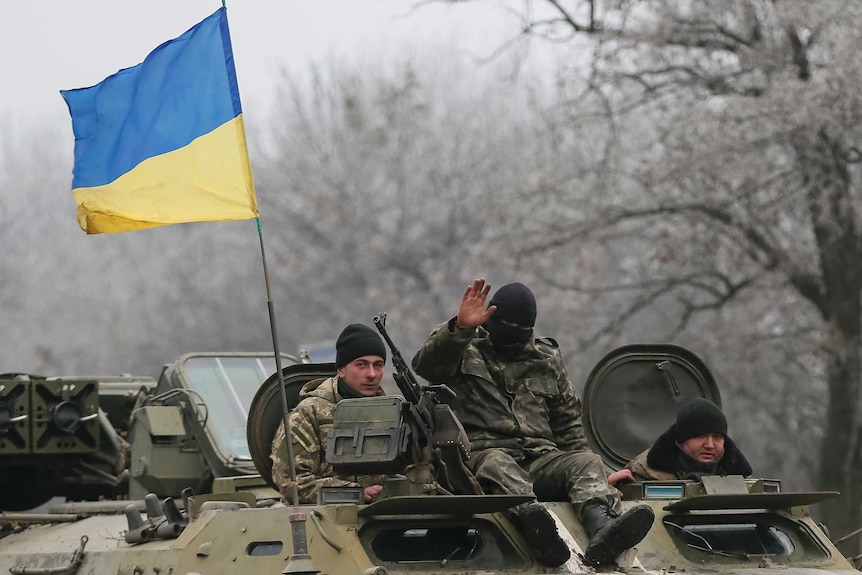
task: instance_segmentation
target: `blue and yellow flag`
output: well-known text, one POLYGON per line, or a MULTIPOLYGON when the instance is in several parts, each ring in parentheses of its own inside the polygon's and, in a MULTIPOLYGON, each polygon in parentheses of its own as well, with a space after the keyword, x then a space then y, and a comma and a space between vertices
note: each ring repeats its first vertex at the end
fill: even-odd
POLYGON ((224 6, 182 35, 159 46, 140 64, 120 71, 92 87, 61 91, 70 111, 75 139, 73 189, 79 224, 88 234, 122 232, 184 222, 254 219, 258 213, 245 136, 244 125, 226 13, 224 6))

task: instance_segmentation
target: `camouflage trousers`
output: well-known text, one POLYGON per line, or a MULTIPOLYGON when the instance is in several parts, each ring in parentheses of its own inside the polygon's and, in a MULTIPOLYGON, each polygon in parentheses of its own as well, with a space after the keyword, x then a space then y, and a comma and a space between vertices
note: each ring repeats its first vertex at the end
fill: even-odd
POLYGON ((533 495, 542 501, 570 501, 579 517, 583 506, 586 502, 603 504, 619 512, 619 495, 616 489, 608 484, 604 465, 599 455, 589 451, 552 451, 534 455, 505 449, 487 449, 471 453, 468 465, 487 494, 501 494, 533 495))

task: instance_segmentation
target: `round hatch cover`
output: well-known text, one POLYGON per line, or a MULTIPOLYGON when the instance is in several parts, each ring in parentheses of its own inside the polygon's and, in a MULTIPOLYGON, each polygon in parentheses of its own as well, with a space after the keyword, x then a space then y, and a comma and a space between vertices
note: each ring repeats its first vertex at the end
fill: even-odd
MULTIPOLYGON (((273 488, 277 489, 272 480, 272 463, 270 459, 272 441, 280 424, 283 420, 283 410, 276 372, 269 376, 256 393, 250 405, 247 423, 247 439, 251 457, 262 478, 273 488)), ((288 410, 292 410, 298 403, 300 390, 307 382, 336 375, 336 366, 330 362, 326 364, 296 364, 282 368, 282 374, 287 398, 288 410)))
POLYGON ((583 391, 584 428, 590 445, 612 469, 619 469, 647 448, 675 421, 678 409, 694 398, 706 398, 721 406, 720 393, 713 377, 704 363, 697 355, 681 347, 668 344, 639 344, 618 348, 606 355, 590 373, 583 391))

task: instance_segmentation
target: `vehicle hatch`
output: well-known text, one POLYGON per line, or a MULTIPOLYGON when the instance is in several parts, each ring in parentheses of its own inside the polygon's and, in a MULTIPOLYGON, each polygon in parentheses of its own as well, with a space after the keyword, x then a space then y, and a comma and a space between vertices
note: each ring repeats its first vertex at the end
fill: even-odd
POLYGON ((713 376, 702 360, 695 354, 684 348, 668 344, 639 344, 620 347, 605 355, 593 369, 587 379, 582 394, 584 417, 584 429, 591 448, 613 469, 619 469, 644 450, 673 423, 680 408, 691 400, 700 397, 708 399, 720 407, 721 401, 719 390, 713 376))
POLYGON ((373 563, 385 566, 392 572, 413 571, 436 571, 442 568, 460 573, 478 569, 485 570, 522 569, 529 564, 528 558, 518 551, 496 523, 479 518, 461 519, 436 519, 426 517, 398 519, 371 520, 359 530, 359 536, 365 551, 373 563))
POLYGON ((743 513, 673 514, 663 517, 662 523, 682 555, 688 560, 698 564, 709 563, 721 564, 734 563, 763 563, 767 561, 787 565, 809 564, 830 559, 829 553, 806 524, 775 513, 765 512, 743 513))

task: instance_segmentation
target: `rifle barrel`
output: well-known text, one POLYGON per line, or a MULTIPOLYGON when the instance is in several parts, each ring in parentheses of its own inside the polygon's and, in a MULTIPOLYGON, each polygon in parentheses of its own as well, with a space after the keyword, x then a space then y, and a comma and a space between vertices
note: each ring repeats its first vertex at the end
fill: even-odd
POLYGON ((392 353, 392 358, 394 370, 393 377, 401 392, 410 403, 414 404, 418 404, 421 396, 421 389, 418 383, 386 330, 385 326, 386 314, 382 313, 373 317, 373 322, 375 326, 381 334, 392 353))

